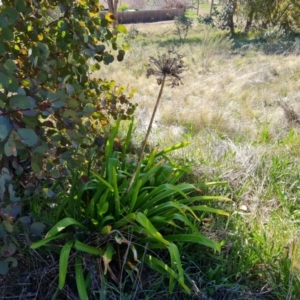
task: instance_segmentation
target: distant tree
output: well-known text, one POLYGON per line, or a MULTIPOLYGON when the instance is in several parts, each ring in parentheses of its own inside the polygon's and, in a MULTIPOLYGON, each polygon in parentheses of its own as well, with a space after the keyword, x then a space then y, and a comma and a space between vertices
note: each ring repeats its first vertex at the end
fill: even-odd
POLYGON ((209 15, 211 17, 213 9, 214 4, 214 0, 211 0, 210 10, 209 15))
POLYGON ((238 4, 239 6, 239 10, 246 18, 246 24, 244 30, 245 33, 248 32, 254 22, 258 24, 262 28, 266 28, 270 26, 279 26, 285 29, 294 31, 299 30, 300 26, 300 1, 298 0, 240 0, 238 4))

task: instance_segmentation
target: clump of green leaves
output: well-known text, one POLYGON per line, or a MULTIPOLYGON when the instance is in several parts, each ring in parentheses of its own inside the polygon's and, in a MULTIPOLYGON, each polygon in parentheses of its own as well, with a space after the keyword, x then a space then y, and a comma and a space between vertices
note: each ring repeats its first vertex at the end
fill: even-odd
POLYGON ((213 27, 215 26, 213 16, 211 15, 203 15, 205 16, 199 15, 197 19, 198 19, 198 21, 200 24, 209 25, 213 27))
POLYGON ((89 171, 85 174, 75 171, 70 179, 71 192, 61 194, 61 202, 56 210, 57 223, 52 227, 43 240, 37 242, 30 247, 34 249, 46 245, 52 248, 55 239, 61 246, 59 268, 59 290, 65 286, 67 273, 72 271, 75 262, 75 274, 78 291, 81 299, 88 299, 88 292, 90 288, 85 280, 88 275, 83 266, 82 257, 88 254, 101 262, 101 273, 109 276, 119 287, 123 282, 124 272, 134 272, 138 278, 140 263, 145 263, 158 272, 169 278, 169 290, 172 291, 176 281, 187 292, 191 292, 186 282, 177 243, 197 243, 217 251, 221 250, 218 242, 204 236, 200 231, 200 224, 206 213, 215 213, 227 216, 227 212, 209 207, 199 201, 215 200, 226 201, 230 200, 222 197, 205 196, 202 191, 210 186, 223 185, 223 182, 189 184, 181 181, 182 176, 189 171, 188 167, 178 165, 168 158, 167 153, 183 147, 188 143, 182 143, 159 152, 156 147, 137 169, 137 176, 128 192, 134 167, 128 160, 126 153, 133 130, 133 121, 130 126, 122 153, 113 151, 113 142, 119 128, 120 120, 118 120, 107 142, 105 150, 105 163, 98 174, 89 171), (161 258, 167 254, 168 259, 161 258))
POLYGON ((192 28, 193 24, 193 19, 189 18, 184 15, 180 16, 178 16, 174 18, 174 22, 175 26, 174 34, 182 41, 186 39, 187 36, 190 29, 192 28))
POLYGON ((212 14, 203 16, 198 16, 198 22, 201 24, 210 25, 210 26, 219 28, 223 30, 227 29, 231 29, 230 30, 232 34, 234 31, 234 27, 233 16, 235 12, 236 8, 236 4, 233 2, 228 2, 223 5, 221 10, 219 11, 217 7, 215 6, 213 7, 212 14))
POLYGON ((120 6, 118 7, 118 11, 125 11, 131 8, 125 3, 124 3, 120 4, 120 6))

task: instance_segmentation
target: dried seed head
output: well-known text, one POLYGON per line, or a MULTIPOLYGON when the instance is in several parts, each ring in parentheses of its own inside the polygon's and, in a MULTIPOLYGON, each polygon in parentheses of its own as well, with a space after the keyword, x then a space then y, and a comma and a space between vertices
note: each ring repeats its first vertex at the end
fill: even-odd
POLYGON ((172 87, 179 86, 182 82, 182 77, 179 75, 187 69, 184 65, 182 58, 184 56, 179 54, 173 49, 170 50, 168 50, 168 53, 157 57, 158 58, 150 57, 149 59, 150 63, 150 67, 147 71, 147 78, 153 74, 156 78, 158 85, 161 85, 164 78, 169 81, 172 87))

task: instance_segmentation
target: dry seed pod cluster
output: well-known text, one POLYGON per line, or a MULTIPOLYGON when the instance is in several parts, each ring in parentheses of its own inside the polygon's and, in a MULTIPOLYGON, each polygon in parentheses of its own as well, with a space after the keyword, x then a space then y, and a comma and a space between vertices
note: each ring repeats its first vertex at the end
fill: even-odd
POLYGON ((150 67, 147 71, 147 77, 153 75, 156 77, 158 85, 162 84, 164 76, 170 83, 171 87, 179 86, 182 82, 182 77, 179 75, 188 69, 184 65, 183 56, 173 49, 168 51, 168 54, 161 55, 156 58, 152 57, 149 58, 150 63, 150 67))

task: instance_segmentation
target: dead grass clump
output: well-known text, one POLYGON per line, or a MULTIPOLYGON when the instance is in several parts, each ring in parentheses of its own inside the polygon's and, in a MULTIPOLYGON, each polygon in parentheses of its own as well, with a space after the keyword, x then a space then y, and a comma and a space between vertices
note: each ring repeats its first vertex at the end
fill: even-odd
POLYGON ((287 121, 291 126, 295 125, 299 125, 300 123, 300 118, 299 114, 295 112, 295 110, 286 103, 282 102, 279 102, 278 105, 283 109, 284 113, 285 116, 287 121))

